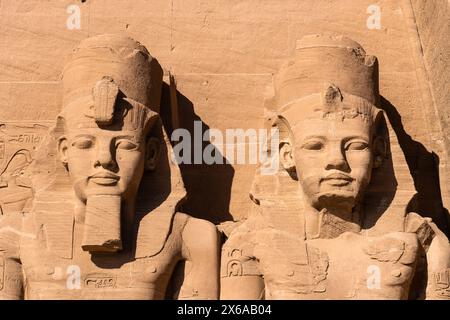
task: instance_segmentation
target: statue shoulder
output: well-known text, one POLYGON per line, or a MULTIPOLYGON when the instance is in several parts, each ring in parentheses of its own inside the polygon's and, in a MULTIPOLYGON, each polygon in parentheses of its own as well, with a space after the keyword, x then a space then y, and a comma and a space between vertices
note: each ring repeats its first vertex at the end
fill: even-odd
POLYGON ((254 243, 256 238, 264 237, 268 229, 270 230, 270 226, 267 222, 262 216, 258 215, 252 215, 248 218, 240 221, 233 222, 231 227, 229 227, 229 231, 227 235, 227 241, 225 242, 225 246, 234 246, 239 243, 254 243))
POLYGON ((256 250, 259 242, 267 236, 267 229, 260 219, 254 216, 252 216, 245 220, 237 222, 235 227, 231 232, 222 249, 221 268, 221 277, 225 278, 237 276, 260 276, 262 275, 256 255, 256 250))
POLYGON ((444 233, 433 223, 431 218, 423 217, 416 213, 411 212, 406 216, 405 225, 405 231, 411 233, 415 233, 423 247, 427 250, 431 243, 435 238, 443 240, 447 239, 444 233))
POLYGON ((216 226, 208 220, 196 218, 184 213, 176 212, 174 219, 174 226, 178 226, 183 225, 183 236, 187 233, 200 234, 210 233, 214 233, 214 234, 218 232, 216 226))
POLYGON ((184 255, 196 256, 213 251, 216 251, 219 246, 219 233, 215 225, 207 220, 195 218, 183 213, 176 213, 175 217, 174 226, 175 228, 177 225, 177 220, 183 221, 183 228, 181 232, 182 237, 183 249, 184 255))

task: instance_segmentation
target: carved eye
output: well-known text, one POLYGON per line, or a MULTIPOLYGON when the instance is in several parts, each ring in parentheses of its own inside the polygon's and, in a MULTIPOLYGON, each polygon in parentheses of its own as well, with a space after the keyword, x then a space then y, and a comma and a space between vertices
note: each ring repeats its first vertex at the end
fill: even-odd
POLYGON ((310 150, 318 151, 323 149, 324 148, 324 144, 322 141, 318 140, 311 140, 306 142, 305 142, 302 147, 303 149, 310 150))
POLYGON ((368 148, 368 144, 366 142, 362 141, 354 141, 346 144, 345 149, 347 151, 360 151, 365 150, 368 148))
POLYGON ((91 148, 93 144, 93 140, 88 138, 78 138, 80 139, 76 139, 71 145, 79 149, 86 149, 91 148))
POLYGON ((116 146, 117 149, 128 150, 134 150, 138 148, 138 145, 135 143, 129 140, 123 139, 117 141, 116 146))

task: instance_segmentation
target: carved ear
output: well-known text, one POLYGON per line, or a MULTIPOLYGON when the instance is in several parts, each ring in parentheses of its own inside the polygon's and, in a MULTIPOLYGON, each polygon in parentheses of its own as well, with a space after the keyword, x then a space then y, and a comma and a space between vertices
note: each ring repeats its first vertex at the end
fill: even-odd
POLYGON ((57 139, 57 147, 58 155, 60 160, 67 169, 68 159, 68 142, 66 137, 65 136, 61 136, 61 137, 57 139))
POLYGON ((385 158, 386 158, 387 152, 386 147, 387 147, 385 139, 381 136, 377 136, 374 138, 373 145, 373 153, 374 157, 373 164, 373 168, 378 168, 382 165, 385 158))
POLYGON ((296 171, 294 158, 291 144, 288 142, 282 142, 280 146, 280 160, 283 167, 287 172, 291 174, 295 172, 296 171))
POLYGON ((145 163, 145 169, 148 170, 154 170, 159 160, 161 146, 160 145, 160 140, 155 137, 149 137, 146 144, 145 163))

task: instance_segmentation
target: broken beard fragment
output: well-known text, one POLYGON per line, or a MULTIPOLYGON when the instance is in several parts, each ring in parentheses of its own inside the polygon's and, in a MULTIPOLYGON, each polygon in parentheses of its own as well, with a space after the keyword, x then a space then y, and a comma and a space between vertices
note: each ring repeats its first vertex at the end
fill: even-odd
POLYGON ((116 252, 122 250, 121 229, 121 196, 101 195, 95 195, 88 198, 86 203, 85 220, 85 227, 83 240, 81 246, 84 251, 97 252, 116 252))

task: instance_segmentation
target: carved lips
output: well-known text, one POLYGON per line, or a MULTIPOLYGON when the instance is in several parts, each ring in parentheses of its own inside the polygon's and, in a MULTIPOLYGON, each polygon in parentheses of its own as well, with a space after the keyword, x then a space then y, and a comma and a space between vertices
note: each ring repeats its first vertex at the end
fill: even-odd
POLYGON ((121 178, 118 176, 110 172, 99 172, 89 177, 89 180, 99 185, 105 186, 109 186, 117 184, 117 181, 121 178))
POLYGON ((329 175, 322 179, 322 181, 325 181, 334 186, 344 186, 350 184, 354 179, 347 175, 342 173, 333 173, 329 175))

